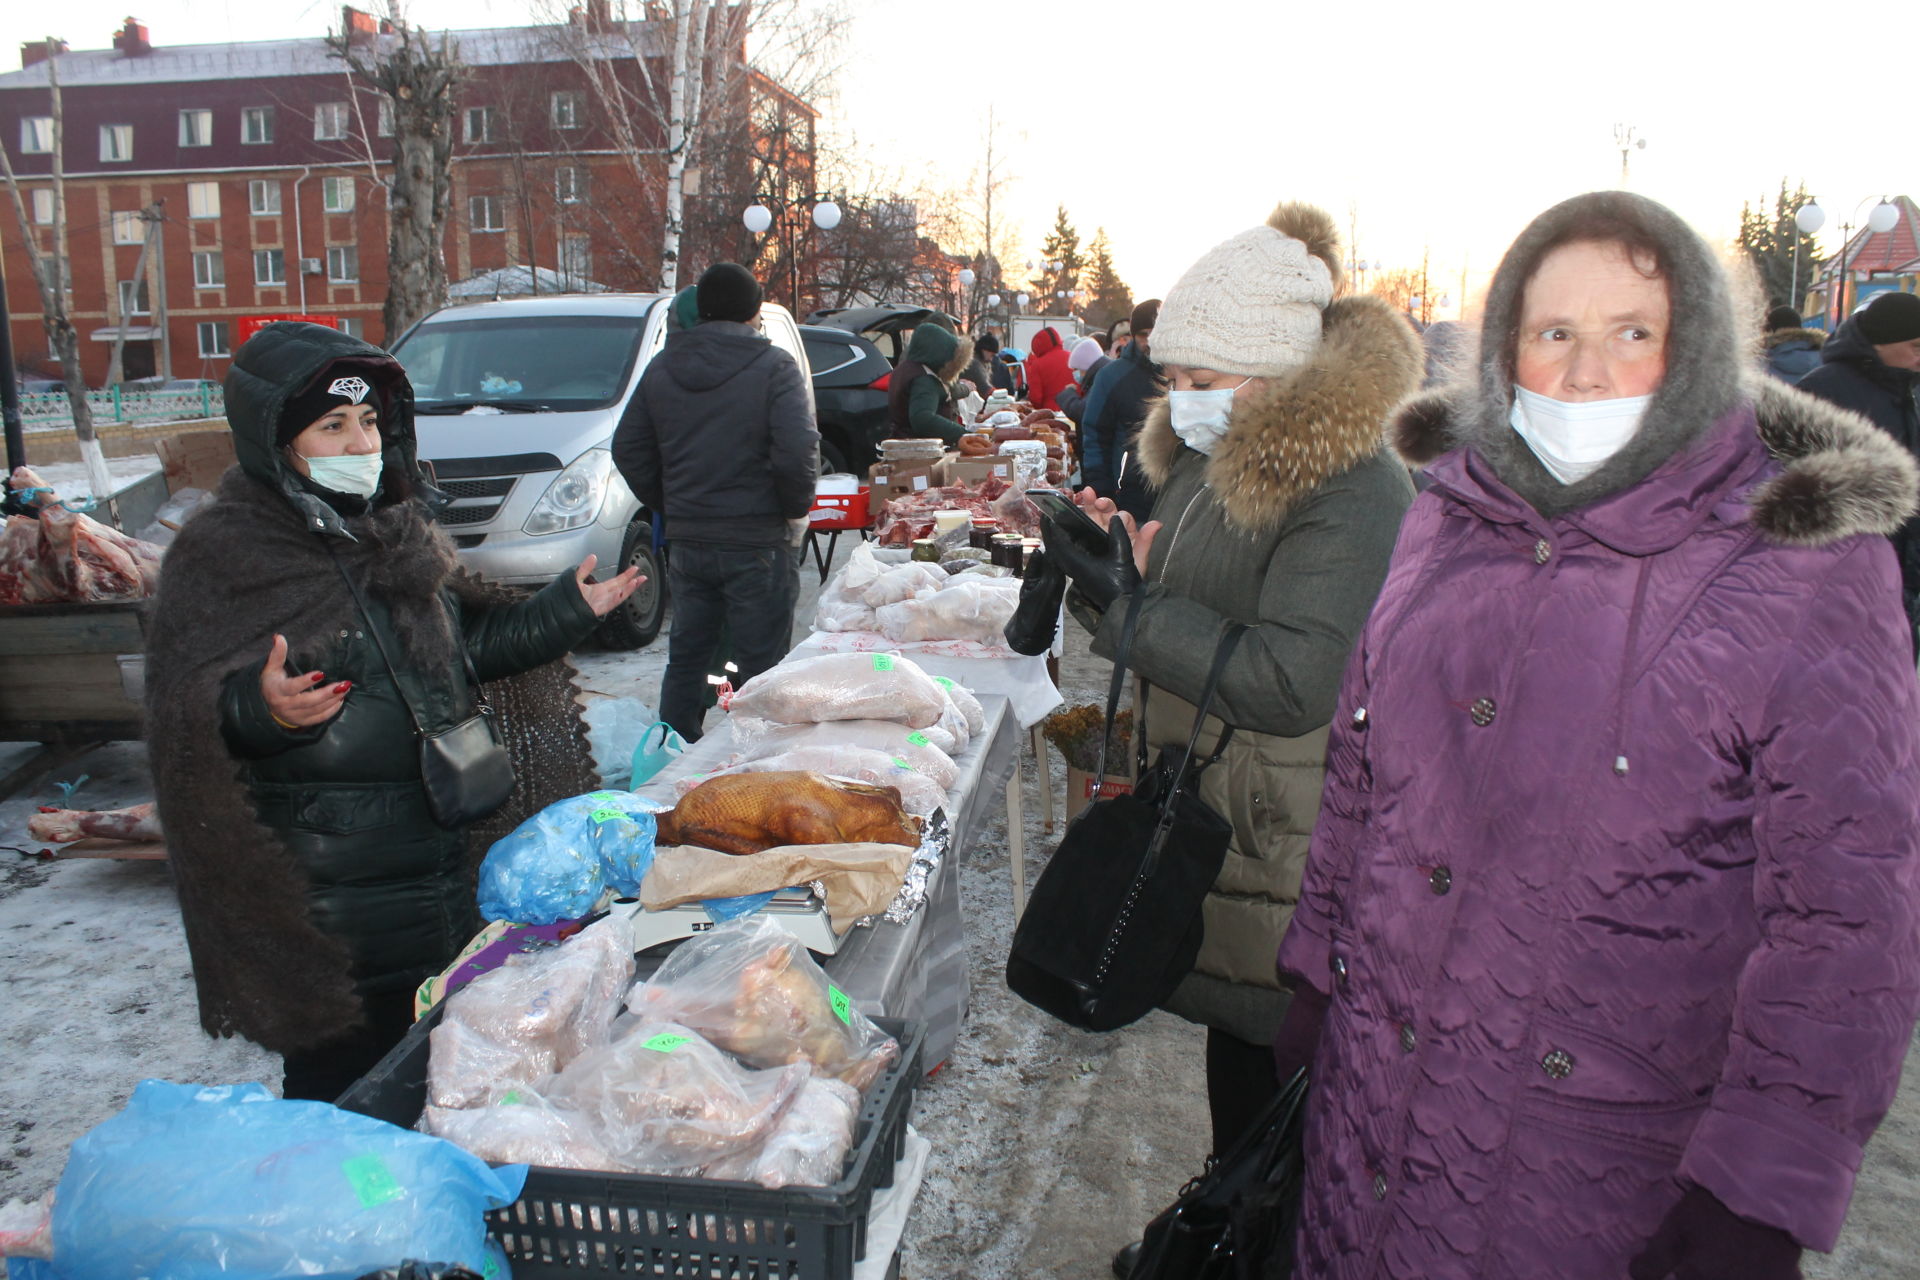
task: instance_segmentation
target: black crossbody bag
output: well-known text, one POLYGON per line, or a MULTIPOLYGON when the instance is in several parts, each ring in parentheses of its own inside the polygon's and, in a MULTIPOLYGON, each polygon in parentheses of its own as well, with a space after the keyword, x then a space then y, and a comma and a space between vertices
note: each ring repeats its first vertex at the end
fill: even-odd
POLYGON ((438 825, 449 830, 460 830, 495 812, 510 797, 516 781, 511 759, 481 689, 479 677, 464 643, 457 645, 476 700, 476 713, 444 730, 428 732, 412 705, 360 590, 337 556, 334 561, 393 680, 396 694, 413 724, 418 741, 421 775, 429 812, 438 825))
MULTIPOLYGON (((1017 927, 1007 963, 1006 981, 1013 992, 1064 1022, 1088 1030, 1109 1031, 1132 1023, 1168 998, 1194 965, 1203 937, 1202 902, 1221 870, 1232 833, 1231 823, 1199 799, 1199 778, 1225 751, 1233 729, 1225 727, 1210 758, 1195 766, 1199 737, 1225 667, 1246 626, 1230 622, 1220 636, 1186 748, 1175 763, 1164 750, 1142 775, 1132 794, 1094 800, 1069 825, 1035 887, 1017 927)), ((1105 776, 1108 748, 1144 591, 1132 594, 1115 658, 1097 779, 1105 776)))

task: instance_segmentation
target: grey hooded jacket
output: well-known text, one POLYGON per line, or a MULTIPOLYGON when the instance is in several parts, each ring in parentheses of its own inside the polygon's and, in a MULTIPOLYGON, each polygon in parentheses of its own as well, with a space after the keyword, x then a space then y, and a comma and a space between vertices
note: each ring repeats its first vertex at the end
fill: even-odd
POLYGON ((806 516, 811 506, 818 469, 818 437, 803 374, 792 358, 747 324, 711 320, 690 331, 674 333, 648 365, 614 435, 612 449, 617 468, 637 497, 651 510, 664 516, 668 539, 748 546, 784 545, 791 536, 786 522, 806 516))

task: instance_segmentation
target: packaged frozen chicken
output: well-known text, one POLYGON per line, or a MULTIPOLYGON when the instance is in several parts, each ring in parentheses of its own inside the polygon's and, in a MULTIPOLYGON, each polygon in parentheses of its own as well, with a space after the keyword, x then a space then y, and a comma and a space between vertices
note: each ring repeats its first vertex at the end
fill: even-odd
MULTIPOLYGON (((910 659, 892 654, 862 653, 832 653, 785 661, 746 682, 727 704, 731 714, 790 724, 843 720, 889 720, 914 728, 924 728, 937 724, 950 701, 948 693, 910 659)), ((947 575, 937 569, 933 570, 943 584, 947 575)))

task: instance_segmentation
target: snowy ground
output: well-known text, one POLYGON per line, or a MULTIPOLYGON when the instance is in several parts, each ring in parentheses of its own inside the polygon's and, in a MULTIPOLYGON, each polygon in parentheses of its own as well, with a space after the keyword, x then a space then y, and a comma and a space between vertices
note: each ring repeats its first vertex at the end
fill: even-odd
MULTIPOLYGON (((1001 972, 1013 925, 1004 814, 999 814, 962 864, 961 890, 972 945, 973 1009, 951 1061, 919 1094, 914 1124, 934 1145, 934 1157, 903 1242, 902 1275, 910 1279, 1102 1280, 1109 1256, 1170 1198, 1205 1156, 1207 1130, 1200 1031, 1165 1014, 1104 1037, 1066 1029, 1009 995, 1001 972)), ((7 848, 26 848, 25 823, 34 805, 60 799, 58 782, 88 775, 74 802, 108 808, 149 797, 144 746, 117 743, 55 773, 49 780, 0 805, 0 1047, 0 1199, 41 1193, 57 1181, 68 1143, 121 1107, 135 1082, 152 1075, 193 1081, 278 1080, 278 1059, 242 1041, 212 1041, 199 1030, 184 945, 163 864, 31 861, 7 848)), ((1815 1280, 1885 1280, 1920 1275, 1920 1071, 1915 1071, 1867 1155, 1847 1231, 1835 1256, 1810 1258, 1806 1273, 1815 1280)), ((665 639, 635 655, 580 654, 584 686, 594 693, 656 701, 665 639)), ((1061 676, 1070 703, 1102 699, 1106 665, 1091 657, 1074 627, 1061 676)), ((1043 833, 1032 762, 1027 763, 1024 811, 1031 879, 1055 836, 1043 833)), ((817 576, 807 571, 799 617, 810 617, 817 576)), ((0 743, 0 771, 12 766, 25 750, 0 743)), ((1065 771, 1055 756, 1053 784, 1060 795, 1065 771)))

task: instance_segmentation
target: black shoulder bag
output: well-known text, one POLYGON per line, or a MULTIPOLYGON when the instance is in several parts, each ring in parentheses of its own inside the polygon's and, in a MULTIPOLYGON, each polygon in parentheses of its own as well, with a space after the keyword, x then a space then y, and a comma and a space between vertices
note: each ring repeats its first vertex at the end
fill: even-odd
POLYGON ((1148 1224, 1131 1280, 1284 1280, 1294 1272, 1293 1250, 1303 1178, 1303 1145, 1308 1084, 1304 1068, 1287 1081, 1254 1126, 1222 1157, 1210 1158, 1204 1171, 1185 1186, 1176 1202, 1148 1224))
MULTIPOLYGON (((1130 794, 1094 800, 1069 825, 1035 887, 1017 927, 1007 963, 1007 986, 1032 1004, 1073 1026, 1100 1032, 1124 1027, 1161 1004, 1191 970, 1203 938, 1202 902, 1221 870, 1232 833, 1231 824, 1198 798, 1199 778, 1225 751, 1233 729, 1225 727, 1210 758, 1195 766, 1199 737, 1226 664, 1246 627, 1230 622, 1221 634, 1187 745, 1176 766, 1163 751, 1130 794)), ((1134 592, 1128 607, 1106 707, 1109 741, 1144 592, 1134 592)), ((1108 744, 1103 742, 1097 777, 1105 777, 1108 744)))
POLYGON ((446 729, 429 733, 407 698, 405 688, 356 583, 336 555, 334 562, 351 594, 395 686, 395 692, 414 725, 419 744, 421 776, 429 810, 436 823, 447 830, 460 830, 496 811, 510 797, 516 781, 511 759, 493 719, 493 711, 481 692, 481 683, 465 645, 456 640, 476 701, 476 713, 446 729))

